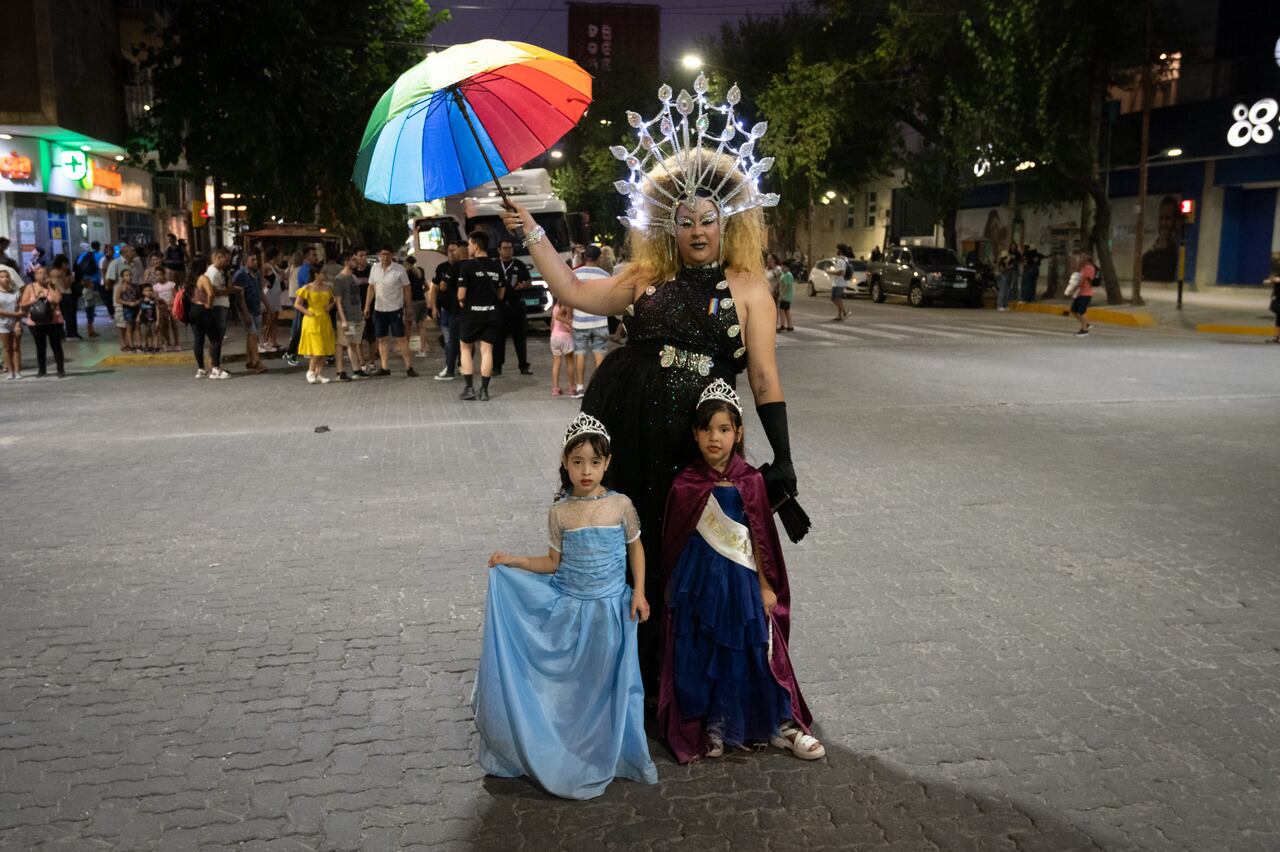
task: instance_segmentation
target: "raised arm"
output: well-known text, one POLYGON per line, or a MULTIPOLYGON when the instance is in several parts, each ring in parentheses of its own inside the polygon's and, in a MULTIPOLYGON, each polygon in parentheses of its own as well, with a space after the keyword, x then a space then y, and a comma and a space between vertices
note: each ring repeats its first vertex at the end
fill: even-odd
MULTIPOLYGON (((635 299, 635 286, 633 278, 626 274, 599 279, 580 280, 565 262, 550 241, 544 238, 528 247, 531 258, 556 301, 589 313, 599 315, 621 315, 635 299)), ((529 211, 514 202, 503 214, 503 220, 508 231, 522 230, 528 236, 539 227, 529 211)))

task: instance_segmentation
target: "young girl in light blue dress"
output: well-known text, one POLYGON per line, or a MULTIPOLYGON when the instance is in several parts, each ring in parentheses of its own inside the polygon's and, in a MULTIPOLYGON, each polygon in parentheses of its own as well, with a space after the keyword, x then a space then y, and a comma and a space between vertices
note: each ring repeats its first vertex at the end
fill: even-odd
POLYGON ((491 558, 482 650, 472 708, 480 735, 479 762, 488 774, 503 777, 528 776, 553 795, 576 799, 597 798, 616 776, 651 784, 657 781, 644 730, 643 690, 638 661, 636 624, 649 618, 649 605, 644 596, 644 560, 638 516, 628 497, 605 489, 601 483, 610 461, 608 434, 597 419, 581 413, 566 430, 561 463, 562 492, 549 511, 549 550, 546 556, 515 556, 498 550, 491 558), (626 586, 627 558, 631 560, 635 589, 626 586))

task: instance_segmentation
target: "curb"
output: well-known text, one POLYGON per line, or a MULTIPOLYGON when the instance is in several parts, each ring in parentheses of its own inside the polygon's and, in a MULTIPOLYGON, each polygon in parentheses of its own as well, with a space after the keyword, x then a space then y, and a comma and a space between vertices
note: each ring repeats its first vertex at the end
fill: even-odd
POLYGON ((1237 325, 1218 323, 1202 323, 1195 326, 1195 331, 1204 333, 1221 334, 1251 335, 1256 336, 1271 336, 1275 334, 1275 327, 1237 325))
MULTIPOLYGON (((1147 311, 1139 310, 1124 310, 1102 307, 1096 308, 1090 307, 1086 315, 1091 322, 1120 325, 1132 327, 1156 327, 1158 323, 1154 315, 1147 311)), ((1069 310, 1067 306, 1055 304, 1031 303, 1012 304, 1011 310, 1016 311, 1049 314, 1059 316, 1069 316, 1069 310)))

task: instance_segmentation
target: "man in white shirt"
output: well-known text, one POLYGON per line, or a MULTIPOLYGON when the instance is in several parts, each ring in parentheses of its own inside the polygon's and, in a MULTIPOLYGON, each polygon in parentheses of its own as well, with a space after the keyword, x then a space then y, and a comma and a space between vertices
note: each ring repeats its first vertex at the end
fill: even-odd
MULTIPOLYGON (((571 396, 575 398, 583 398, 585 391, 586 355, 592 353, 597 368, 603 360, 608 348, 608 317, 590 314, 574 308, 572 321, 574 345, 575 379, 575 388, 571 396)), ((583 250, 583 264, 574 270, 579 279, 608 278, 610 274, 598 265, 601 255, 601 247, 592 243, 583 250)))
POLYGON ((393 337, 406 369, 406 376, 414 378, 418 375, 412 366, 411 355, 404 322, 404 308, 411 300, 411 285, 404 267, 394 262, 391 247, 383 246, 379 252, 379 263, 374 265, 369 271, 369 284, 365 304, 365 317, 372 320, 379 353, 380 368, 376 375, 389 376, 388 360, 390 344, 388 339, 393 337))

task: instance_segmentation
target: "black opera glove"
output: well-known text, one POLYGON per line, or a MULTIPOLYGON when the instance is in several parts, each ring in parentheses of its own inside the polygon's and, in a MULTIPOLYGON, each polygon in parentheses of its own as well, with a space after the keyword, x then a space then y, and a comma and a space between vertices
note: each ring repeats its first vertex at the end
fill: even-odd
POLYGON ((796 475, 792 463, 785 402, 773 402, 758 406, 756 410, 774 455, 773 462, 762 470, 771 503, 776 505, 783 495, 795 496, 798 492, 796 475))

